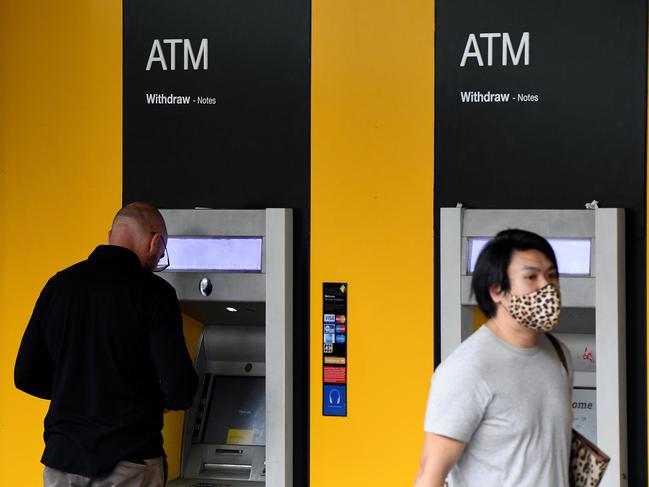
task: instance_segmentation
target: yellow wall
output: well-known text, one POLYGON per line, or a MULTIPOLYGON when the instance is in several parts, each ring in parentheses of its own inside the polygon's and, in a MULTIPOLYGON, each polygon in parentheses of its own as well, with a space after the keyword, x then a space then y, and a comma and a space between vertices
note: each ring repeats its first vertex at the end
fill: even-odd
POLYGON ((98 242, 105 241, 112 216, 121 203, 121 2, 77 0, 24 2, 2 0, 0 6, 0 210, 0 469, 3 473, 2 485, 42 486, 42 420, 49 402, 27 396, 13 388, 13 365, 21 336, 41 287, 54 272, 87 256, 98 242))
MULTIPOLYGON (((98 243, 104 243, 112 217, 121 204, 122 32, 121 2, 70 0, 62 2, 11 2, 3 0, 0 6, 0 164, 0 368, 0 469, 3 473, 2 485, 42 486, 42 421, 49 403, 18 392, 13 385, 13 365, 21 337, 40 289, 51 275, 62 268, 86 257, 98 243)), ((183 413, 171 413, 165 416, 164 434, 172 477, 177 476, 183 413)), ((192 353, 201 326, 189 319, 185 327, 187 342, 192 353)))
POLYGON ((434 8, 433 0, 314 0, 312 6, 312 84, 311 341, 311 415, 310 440, 311 486, 402 486, 413 482, 423 435, 423 414, 432 365, 433 220, 434 8), (348 418, 322 417, 322 281, 349 282, 348 361, 348 418))

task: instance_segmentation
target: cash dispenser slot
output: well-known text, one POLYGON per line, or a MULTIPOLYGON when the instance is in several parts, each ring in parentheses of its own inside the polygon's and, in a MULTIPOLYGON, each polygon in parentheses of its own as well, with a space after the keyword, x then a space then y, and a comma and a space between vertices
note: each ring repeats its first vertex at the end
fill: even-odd
POLYGON ((253 466, 250 464, 245 465, 235 464, 211 463, 203 463, 202 471, 210 473, 215 477, 221 479, 248 480, 253 466))

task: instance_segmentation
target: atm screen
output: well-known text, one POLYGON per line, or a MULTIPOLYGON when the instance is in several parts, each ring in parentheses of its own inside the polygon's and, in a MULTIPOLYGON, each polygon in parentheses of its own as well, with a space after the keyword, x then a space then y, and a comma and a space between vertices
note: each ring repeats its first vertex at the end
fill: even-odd
POLYGON ((265 446, 265 377, 220 376, 216 375, 212 379, 212 391, 210 397, 203 437, 203 443, 255 446, 265 446))
POLYGON ((200 271, 223 272, 262 272, 263 239, 259 237, 228 237, 184 236, 169 236, 165 246, 169 257, 169 265, 165 271, 170 272, 193 272, 200 271))
MULTIPOLYGON (((557 261, 559 273, 564 276, 587 276, 591 275, 591 242, 590 238, 549 238, 548 241, 555 253, 557 261)), ((491 238, 471 237, 467 239, 467 273, 473 274, 479 254, 491 238)))

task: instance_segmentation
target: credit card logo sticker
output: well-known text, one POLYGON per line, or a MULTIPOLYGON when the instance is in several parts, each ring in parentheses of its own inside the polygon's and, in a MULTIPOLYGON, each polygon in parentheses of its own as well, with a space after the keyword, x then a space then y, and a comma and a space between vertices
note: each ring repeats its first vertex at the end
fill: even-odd
POLYGON ((324 346, 324 353, 332 353, 333 351, 333 344, 329 343, 325 343, 324 346))
POLYGON ((336 315, 335 318, 335 322, 338 323, 346 323, 346 316, 344 315, 336 315))
POLYGON ((333 334, 324 334, 324 343, 327 344, 331 344, 335 343, 335 335, 333 334))
POLYGON ((346 343, 346 336, 343 334, 339 334, 335 335, 335 343, 337 343, 341 344, 346 343))
POLYGON ((324 314, 324 322, 327 323, 333 323, 336 321, 335 318, 335 314, 324 314))
POLYGON ((336 333, 336 326, 332 324, 325 324, 324 327, 324 333, 330 334, 332 333, 336 333))
POLYGON ((336 325, 335 328, 335 333, 342 334, 346 333, 346 325, 336 325))

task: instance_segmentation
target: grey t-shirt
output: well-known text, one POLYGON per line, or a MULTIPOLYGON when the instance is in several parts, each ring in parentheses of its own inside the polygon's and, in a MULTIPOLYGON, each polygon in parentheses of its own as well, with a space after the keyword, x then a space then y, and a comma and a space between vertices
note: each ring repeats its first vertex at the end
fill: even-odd
MULTIPOLYGON (((467 445, 459 461, 449 475, 449 487, 568 487, 568 469, 571 434, 572 412, 570 401, 572 378, 568 377, 553 346, 545 335, 540 334, 537 347, 529 348, 518 348, 506 343, 484 325, 466 340, 436 369, 432 381, 425 419, 425 431, 463 441, 467 445)), ((564 345, 565 356, 570 356, 564 345)))

